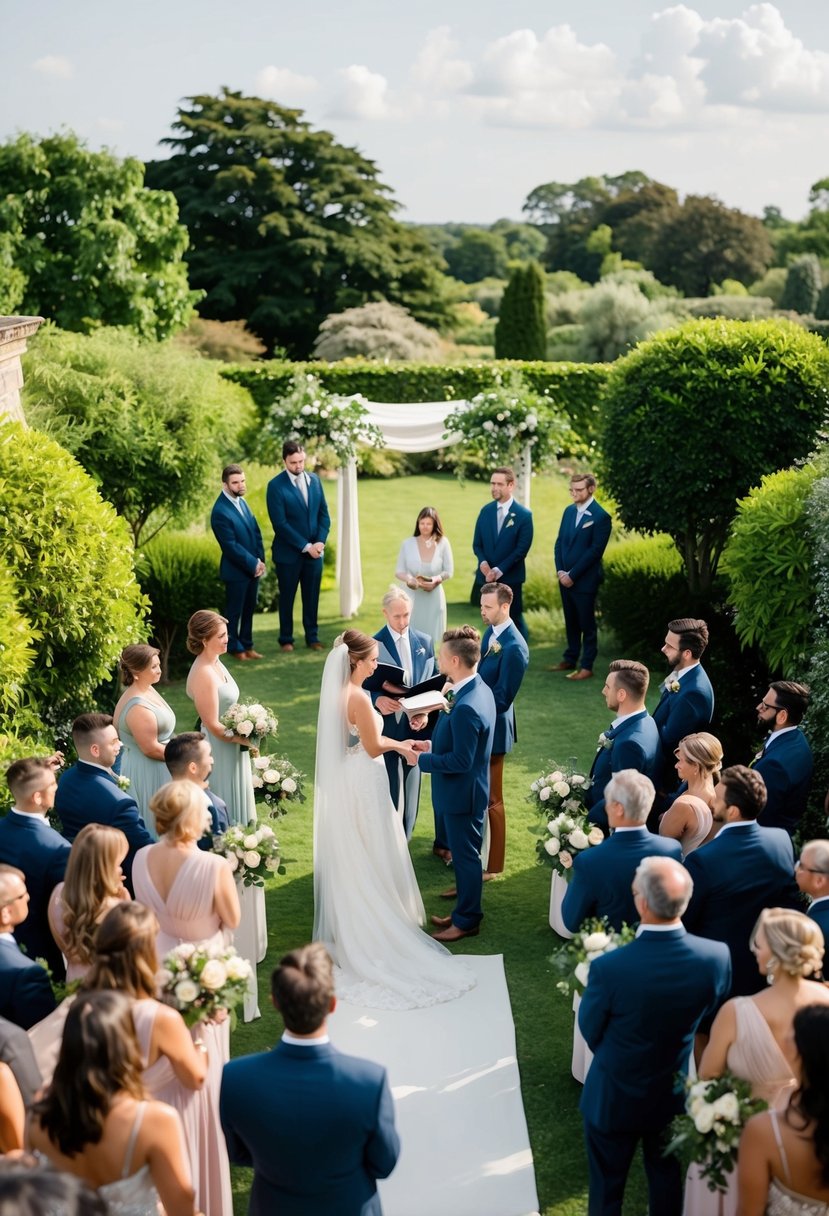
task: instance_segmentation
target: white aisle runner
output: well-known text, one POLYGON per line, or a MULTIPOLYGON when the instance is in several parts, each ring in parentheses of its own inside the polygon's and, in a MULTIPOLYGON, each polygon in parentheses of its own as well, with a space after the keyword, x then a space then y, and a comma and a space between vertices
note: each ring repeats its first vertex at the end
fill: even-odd
POLYGON ((397 1126, 403 1148, 393 1176, 379 1185, 384 1216, 526 1216, 537 1211, 538 1202, 516 1058, 515 1034, 501 955, 463 957, 477 974, 477 987, 454 1001, 408 1012, 386 1012, 340 1003, 328 1024, 332 1041, 341 1051, 379 1061, 387 1068, 395 1101, 397 1126))

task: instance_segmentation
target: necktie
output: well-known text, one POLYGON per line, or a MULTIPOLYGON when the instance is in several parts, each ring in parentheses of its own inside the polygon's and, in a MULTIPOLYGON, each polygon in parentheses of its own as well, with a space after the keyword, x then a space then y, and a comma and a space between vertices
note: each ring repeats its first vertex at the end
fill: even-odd
POLYGON ((300 493, 304 503, 307 507, 308 503, 308 490, 304 472, 296 476, 295 484, 300 493))
POLYGON ((503 526, 506 510, 505 506, 499 505, 497 519, 497 531, 499 535, 503 526))
POLYGON ((404 673, 404 682, 406 686, 411 686, 412 682, 412 664, 411 653, 408 634, 404 634, 399 637, 397 647, 404 673))

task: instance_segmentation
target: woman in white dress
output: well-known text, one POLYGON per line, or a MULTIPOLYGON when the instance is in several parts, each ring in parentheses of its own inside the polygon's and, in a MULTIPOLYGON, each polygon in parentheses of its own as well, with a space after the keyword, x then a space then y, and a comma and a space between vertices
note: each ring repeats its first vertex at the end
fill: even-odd
POLYGON ((414 594, 410 626, 431 636, 436 643, 441 641, 446 628, 447 614, 445 593, 442 584, 454 574, 452 548, 444 533, 437 511, 432 507, 424 507, 417 517, 414 535, 403 541, 397 561, 396 577, 407 585, 414 594))
POLYGON ((398 750, 409 762, 415 758, 410 742, 382 737, 382 720, 361 685, 377 668, 377 641, 355 630, 348 630, 335 641, 324 668, 318 723, 314 805, 314 939, 326 943, 334 960, 338 997, 354 1004, 397 1010, 421 1007, 456 998, 475 984, 474 972, 419 928, 426 918, 401 821, 391 801, 383 755, 387 750, 398 750))

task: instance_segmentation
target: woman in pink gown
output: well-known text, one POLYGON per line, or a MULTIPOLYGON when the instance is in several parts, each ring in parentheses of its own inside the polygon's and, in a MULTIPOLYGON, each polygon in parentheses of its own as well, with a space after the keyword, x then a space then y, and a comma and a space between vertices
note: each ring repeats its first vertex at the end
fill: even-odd
MULTIPOLYGON (((150 801, 160 836, 159 842, 138 851, 133 864, 133 881, 136 899, 152 910, 159 922, 157 946, 160 963, 171 949, 184 943, 224 946, 231 938, 240 918, 240 906, 232 873, 225 858, 197 849, 197 842, 205 831, 207 812, 203 791, 191 781, 173 781, 162 787, 150 801)), ((202 1023, 192 1031, 194 1039, 202 1039, 207 1051, 208 1069, 205 1085, 218 1111, 222 1067, 229 1058, 229 1025, 227 1021, 202 1023)), ((211 1162, 215 1184, 221 1189, 223 1200, 204 1204, 211 1216, 232 1216, 228 1158, 222 1142, 211 1162)))
POLYGON ((687 790, 679 794, 659 822, 659 834, 679 840, 684 856, 716 836, 717 828, 713 823, 712 808, 715 795, 715 785, 719 779, 718 775, 722 768, 723 750, 719 740, 707 731, 684 736, 675 752, 676 762, 675 767, 680 781, 687 783, 687 790))
POLYGON ((93 960, 95 931, 108 911, 120 901, 129 900, 121 867, 128 850, 127 838, 119 829, 91 822, 81 829, 73 843, 66 870, 65 880, 55 886, 49 901, 48 914, 52 935, 65 957, 67 983, 82 979, 93 960))

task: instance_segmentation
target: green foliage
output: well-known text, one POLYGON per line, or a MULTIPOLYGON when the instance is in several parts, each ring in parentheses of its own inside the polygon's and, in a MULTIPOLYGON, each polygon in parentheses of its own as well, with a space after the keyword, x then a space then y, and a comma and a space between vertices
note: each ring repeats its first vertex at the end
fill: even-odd
POLYGON ((713 286, 731 278, 744 283, 753 281, 763 274, 773 259, 773 250, 767 230, 759 219, 726 207, 714 198, 688 196, 676 215, 664 226, 648 264, 661 281, 675 286, 687 296, 704 296, 709 294, 713 286))
POLYGON ((667 328, 676 323, 676 314, 663 302, 652 303, 631 283, 613 283, 602 281, 586 295, 580 315, 581 336, 577 351, 579 359, 588 362, 611 362, 628 351, 639 341, 658 330, 667 328))
POLYGON ((97 685, 107 677, 122 646, 144 638, 143 616, 145 605, 133 572, 133 552, 127 525, 99 496, 91 478, 70 455, 45 435, 8 421, 0 426, 0 496, 4 505, 0 518, 0 559, 6 564, 17 592, 16 610, 26 619, 35 654, 24 680, 25 700, 40 713, 60 714, 62 707, 88 703, 97 685))
POLYGON ((321 324, 319 334, 314 343, 314 356, 319 360, 334 361, 354 357, 383 360, 410 360, 437 361, 442 356, 442 344, 435 331, 417 322, 405 308, 384 301, 362 305, 328 317, 321 324))
POLYGON ((814 314, 817 319, 823 321, 829 320, 829 283, 827 286, 823 287, 818 297, 814 310, 814 314))
POLYGON ((101 330, 87 337, 44 327, 37 336, 25 361, 24 405, 30 422, 53 436, 76 457, 131 527, 136 545, 147 531, 154 535, 174 517, 183 522, 190 517, 215 493, 218 472, 233 452, 250 411, 248 395, 222 378, 216 365, 169 344, 143 344, 126 331, 101 330))
POLYGON ((454 411, 447 416, 445 439, 456 433, 467 452, 487 467, 519 462, 524 448, 529 447, 534 468, 553 461, 565 446, 573 446, 566 417, 556 413, 551 403, 526 385, 520 373, 510 371, 504 378, 498 377, 488 391, 476 395, 468 406, 454 411))
POLYGON ((805 525, 806 501, 819 472, 813 464, 799 469, 788 469, 764 477, 762 483, 737 503, 737 513, 723 556, 722 567, 730 586, 730 599, 735 609, 734 625, 739 639, 748 644, 756 644, 765 656, 771 669, 791 679, 803 671, 813 617, 812 553, 809 535, 805 525))
POLYGON ((811 699, 804 725, 814 754, 815 772, 812 788, 811 808, 821 829, 813 835, 824 836, 826 820, 822 802, 829 783, 829 478, 825 452, 819 461, 821 476, 815 482, 806 505, 806 526, 813 555, 812 582, 815 596, 812 634, 810 640, 810 662, 805 667, 805 674, 811 689, 811 699))
POLYGON ((495 358, 538 360, 546 358, 545 283, 544 273, 538 263, 532 262, 524 266, 518 266, 513 270, 502 300, 498 323, 495 330, 495 358))
POLYGON ((720 284, 713 285, 712 290, 712 295, 717 296, 747 296, 749 292, 748 288, 738 280, 734 279, 726 279, 720 284))
POLYGON ((197 352, 211 359, 225 362, 246 363, 259 359, 265 354, 264 344, 247 329, 243 321, 220 321, 194 317, 185 330, 175 336, 174 341, 176 345, 192 352, 197 352))
POLYGON ((622 269, 606 275, 602 277, 602 286, 610 284, 627 284, 636 287, 641 294, 651 301, 668 299, 675 300, 680 298, 677 289, 660 282, 651 271, 643 269, 622 269))
POLYGON ((189 291, 184 255, 189 237, 180 222, 175 198, 168 192, 144 188, 144 166, 136 159, 119 160, 107 151, 92 152, 72 133, 63 133, 40 140, 24 133, 0 146, 0 231, 5 235, 0 248, 0 304, 49 318, 64 329, 86 331, 98 325, 127 326, 143 336, 160 340, 186 324, 201 293, 189 291))
POLYGON ((760 297, 767 297, 772 300, 774 307, 780 307, 788 273, 784 267, 775 266, 767 270, 765 274, 749 286, 748 291, 751 296, 760 297))
POLYGON ((331 448, 338 462, 343 463, 357 454, 360 443, 382 448, 385 443, 380 429, 368 420, 368 412, 361 400, 337 401, 317 377, 309 372, 304 374, 297 371, 288 387, 270 405, 261 424, 250 437, 256 459, 261 463, 277 465, 281 462, 283 441, 294 437, 312 452, 322 448, 331 448))
POLYGON ((629 539, 608 549, 603 560, 604 577, 599 596, 599 606, 603 619, 614 633, 621 653, 630 656, 654 656, 661 646, 667 621, 686 614, 687 586, 682 570, 682 561, 670 537, 662 534, 650 537, 629 539))
POLYGON ((354 149, 338 143, 328 131, 312 129, 300 111, 224 89, 218 96, 202 95, 188 98, 173 125, 175 134, 163 141, 172 149, 171 157, 147 165, 148 182, 173 192, 192 238, 188 258, 192 283, 206 292, 201 315, 225 321, 242 317, 272 352, 277 343, 294 355, 307 355, 324 317, 381 297, 406 306, 419 321, 441 327, 450 317, 441 260, 415 228, 404 226, 393 216, 398 204, 378 177, 376 165, 354 149))
POLYGON ((489 277, 503 278, 506 274, 509 257, 506 242, 502 234, 475 227, 464 228, 460 235, 445 249, 444 254, 449 274, 461 281, 468 283, 474 283, 489 277))
POLYGON ((814 314, 822 286, 822 274, 819 260, 813 252, 801 256, 792 261, 788 269, 785 286, 780 307, 804 314, 814 314))
POLYGON ((773 311, 773 302, 771 298, 758 296, 752 294, 742 295, 714 295, 707 297, 685 299, 682 303, 685 311, 689 317, 715 317, 740 321, 758 320, 770 316, 773 311))
POLYGON ((560 607, 560 592, 558 580, 549 561, 539 562, 530 557, 528 562, 527 575, 523 590, 523 601, 525 609, 544 610, 560 607))
POLYGON ((0 726, 21 702, 24 679, 31 666, 35 653, 32 643, 34 639, 28 620, 20 611, 18 605, 20 595, 14 578, 5 560, 0 557, 0 726))
POLYGON ((478 304, 489 317, 496 318, 500 310, 501 303, 506 284, 503 279, 483 279, 478 283, 468 285, 463 291, 463 300, 478 304))
POLYGON ((166 678, 169 667, 180 668, 186 659, 185 641, 187 621, 194 612, 201 609, 223 610, 225 595, 224 585, 219 577, 220 550, 213 536, 169 532, 155 538, 137 554, 136 571, 141 587, 150 604, 150 625, 152 641, 160 649, 163 674, 166 678))
POLYGON ((829 350, 817 337, 786 321, 736 322, 697 319, 642 344, 613 367, 605 400, 604 446, 607 482, 626 526, 643 532, 669 532, 681 552, 692 592, 710 590, 735 509, 735 502, 765 475, 807 456, 826 417, 829 400, 829 350))

